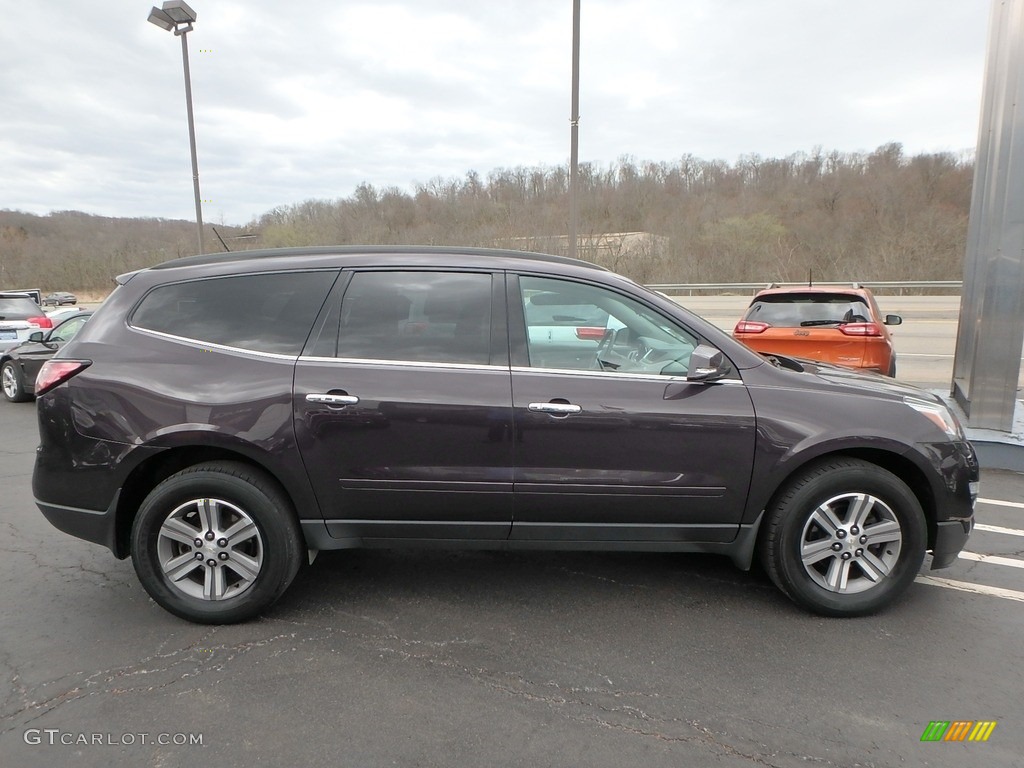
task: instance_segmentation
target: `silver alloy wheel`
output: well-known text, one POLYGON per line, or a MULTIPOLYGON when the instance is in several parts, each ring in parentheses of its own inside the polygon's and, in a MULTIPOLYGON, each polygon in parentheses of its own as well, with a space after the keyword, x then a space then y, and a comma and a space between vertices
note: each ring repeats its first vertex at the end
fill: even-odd
POLYGON ((0 380, 2 380, 2 387, 4 393, 8 399, 13 400, 18 397, 18 383, 16 379, 16 374, 12 365, 4 365, 0 374, 0 380))
POLYGON ((900 524, 893 510, 881 499, 865 493, 847 493, 832 498, 818 506, 809 517, 802 531, 800 557, 806 571, 813 581, 828 591, 844 594, 861 593, 886 580, 898 562, 903 538, 900 524))
POLYGON ((264 556, 262 537, 252 518, 238 506, 221 499, 197 498, 180 505, 169 514, 160 528, 157 543, 157 557, 162 572, 173 586, 188 596, 204 600, 222 600, 239 595, 252 586, 261 572, 264 556))

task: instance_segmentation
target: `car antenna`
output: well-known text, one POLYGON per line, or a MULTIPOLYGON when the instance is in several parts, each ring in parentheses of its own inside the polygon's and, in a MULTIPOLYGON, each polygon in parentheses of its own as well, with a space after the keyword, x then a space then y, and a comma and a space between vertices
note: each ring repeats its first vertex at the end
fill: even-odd
POLYGON ((813 272, 813 268, 809 268, 808 283, 808 288, 814 287, 813 286, 812 278, 813 272))

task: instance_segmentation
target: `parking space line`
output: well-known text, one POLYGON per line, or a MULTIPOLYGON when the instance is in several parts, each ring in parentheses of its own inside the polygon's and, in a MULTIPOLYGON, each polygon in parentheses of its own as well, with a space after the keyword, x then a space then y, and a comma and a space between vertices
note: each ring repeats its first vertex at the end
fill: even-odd
POLYGON ((1024 503, 982 498, 978 498, 976 502, 998 506, 1003 506, 1024 509, 1024 503))
POLYGON ((1024 560, 1013 558, 1009 558, 993 555, 988 555, 965 551, 961 551, 958 556, 959 558, 988 564, 1019 568, 1024 568, 1024 560))
POLYGON ((919 575, 915 580, 916 582, 975 594, 987 595, 1020 602, 1024 602, 1024 592, 1019 591, 939 578, 931 576, 919 575))
POLYGON ((1007 535, 1020 536, 1024 536, 1024 530, 1014 529, 983 524, 976 524, 974 527, 976 530, 1007 535))

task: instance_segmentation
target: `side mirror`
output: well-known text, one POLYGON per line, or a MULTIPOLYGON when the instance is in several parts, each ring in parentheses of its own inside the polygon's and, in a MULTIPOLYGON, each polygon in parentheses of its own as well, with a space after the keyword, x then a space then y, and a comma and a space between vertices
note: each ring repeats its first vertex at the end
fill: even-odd
POLYGON ((885 316, 884 325, 902 325, 902 317, 898 315, 893 314, 889 314, 885 316))
POLYGON ((27 341, 38 343, 43 341, 45 337, 45 333, 41 331, 35 331, 30 334, 27 341))
POLYGON ((694 349, 690 356, 687 381, 694 382, 711 382, 722 378, 729 372, 729 364, 721 351, 709 345, 701 344, 694 349))

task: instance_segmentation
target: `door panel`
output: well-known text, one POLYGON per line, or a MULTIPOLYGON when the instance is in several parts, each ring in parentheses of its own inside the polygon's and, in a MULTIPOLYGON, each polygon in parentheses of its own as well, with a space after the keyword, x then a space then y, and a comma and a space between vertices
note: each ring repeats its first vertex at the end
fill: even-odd
POLYGON ((338 311, 327 309, 324 329, 339 328, 337 346, 317 338, 308 345, 321 356, 302 356, 296 367, 294 398, 296 432, 301 453, 332 536, 347 538, 507 539, 512 515, 511 381, 508 360, 503 276, 488 273, 390 272, 356 272, 338 311), (336 348, 340 357, 322 357, 323 350, 336 348))
POLYGON ((296 369, 295 398, 297 438, 304 461, 333 536, 348 537, 506 538, 511 521, 512 461, 510 440, 509 373, 508 368, 453 368, 301 359, 296 369), (325 393, 359 398, 355 404, 340 406, 308 401, 307 395, 325 393))
POLYGON ((702 339, 639 299, 604 286, 523 274, 509 280, 510 345, 513 352, 512 382, 515 432, 515 516, 511 539, 598 541, 731 541, 736 535, 749 488, 755 441, 755 418, 750 396, 738 377, 717 383, 690 383, 685 380, 690 354, 702 339), (576 358, 562 357, 552 366, 551 341, 542 331, 553 322, 577 326, 579 343, 591 345, 576 358), (545 319, 545 307, 556 307, 550 319, 545 319))
POLYGON ((516 432, 516 511, 512 538, 542 539, 730 541, 735 537, 749 485, 755 435, 752 403, 743 385, 689 383, 596 374, 548 372, 513 369, 513 395, 516 432), (531 410, 530 405, 554 400, 580 407, 579 413, 552 415, 531 410))

